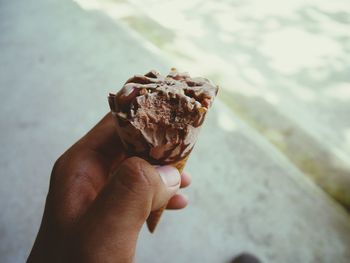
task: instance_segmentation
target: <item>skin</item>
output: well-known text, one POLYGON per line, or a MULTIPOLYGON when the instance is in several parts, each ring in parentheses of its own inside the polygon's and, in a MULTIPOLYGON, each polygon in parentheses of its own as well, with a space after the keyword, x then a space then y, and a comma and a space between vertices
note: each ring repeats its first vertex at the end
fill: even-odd
POLYGON ((56 162, 53 168, 43 217, 39 232, 27 262, 82 262, 86 263, 99 262, 133 262, 137 239, 142 226, 151 212, 156 210, 167 204, 167 209, 183 209, 188 202, 184 195, 177 194, 177 189, 190 185, 190 174, 184 173, 180 176, 175 168, 169 167, 154 167, 144 160, 136 157, 127 158, 117 135, 111 114, 107 114, 97 125, 63 154, 56 162))

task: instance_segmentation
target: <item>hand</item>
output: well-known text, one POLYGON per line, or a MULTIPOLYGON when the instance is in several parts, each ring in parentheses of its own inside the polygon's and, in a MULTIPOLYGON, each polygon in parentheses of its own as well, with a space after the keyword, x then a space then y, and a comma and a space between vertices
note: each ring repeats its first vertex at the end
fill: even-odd
POLYGON ((185 173, 180 176, 178 171, 171 166, 155 167, 137 157, 127 158, 117 135, 111 114, 107 114, 95 127, 62 155, 56 162, 53 168, 44 214, 38 235, 27 262, 124 262, 133 262, 137 238, 143 224, 152 210, 157 210, 168 203, 167 208, 172 209, 181 209, 187 205, 187 199, 183 196, 175 193, 181 187, 186 187, 190 182, 190 176, 185 173))

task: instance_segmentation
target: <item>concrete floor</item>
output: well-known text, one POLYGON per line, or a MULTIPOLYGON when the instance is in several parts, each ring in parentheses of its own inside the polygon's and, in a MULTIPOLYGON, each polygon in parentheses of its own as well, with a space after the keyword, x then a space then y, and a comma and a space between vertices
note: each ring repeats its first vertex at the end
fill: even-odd
MULTIPOLYGON (((144 72, 153 67, 165 73, 172 66, 159 51, 142 38, 131 32, 123 25, 112 20, 101 12, 84 10, 70 0, 29 0, 25 3, 16 0, 0 3, 0 68, 1 129, 0 146, 0 168, 1 172, 0 201, 0 262, 13 263, 25 261, 31 247, 40 223, 52 164, 61 153, 88 130, 108 111, 107 92, 117 90, 130 75, 144 72)), ((193 185, 187 190, 191 203, 186 210, 179 212, 167 212, 154 236, 143 229, 137 251, 137 262, 226 262, 235 255, 245 251, 255 254, 264 262, 349 262, 350 222, 348 214, 310 181, 272 145, 262 136, 241 121, 239 117, 218 100, 210 115, 188 164, 188 169, 194 176, 193 185)))

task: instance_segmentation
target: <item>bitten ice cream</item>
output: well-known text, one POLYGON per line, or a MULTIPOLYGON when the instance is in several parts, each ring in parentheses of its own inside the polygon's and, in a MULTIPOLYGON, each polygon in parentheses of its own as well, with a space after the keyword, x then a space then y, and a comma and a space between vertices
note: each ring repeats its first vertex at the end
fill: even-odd
MULTIPOLYGON (((195 78, 191 78, 187 73, 180 73, 175 69, 171 69, 170 73, 165 77, 161 76, 158 72, 153 70, 144 75, 136 75, 128 80, 117 94, 110 94, 108 98, 110 107, 116 121, 117 131, 128 154, 134 156, 138 156, 146 160, 155 165, 163 165, 167 164, 175 166, 181 172, 190 153, 194 146, 200 129, 206 114, 212 103, 218 91, 218 87, 214 85, 207 79, 199 77, 195 78)), ((148 226, 152 233, 159 219, 158 217, 156 224, 151 228, 148 219, 148 226)))

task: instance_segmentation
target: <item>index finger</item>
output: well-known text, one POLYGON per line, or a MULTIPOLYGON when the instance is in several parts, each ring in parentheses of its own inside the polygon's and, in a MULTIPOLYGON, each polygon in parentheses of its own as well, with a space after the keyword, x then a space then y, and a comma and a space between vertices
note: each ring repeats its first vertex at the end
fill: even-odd
POLYGON ((108 159, 113 159, 117 155, 123 152, 123 146, 117 132, 113 117, 111 112, 103 117, 100 122, 99 122, 85 135, 75 144, 82 149, 91 150, 100 153, 104 157, 108 159))

